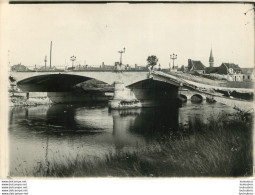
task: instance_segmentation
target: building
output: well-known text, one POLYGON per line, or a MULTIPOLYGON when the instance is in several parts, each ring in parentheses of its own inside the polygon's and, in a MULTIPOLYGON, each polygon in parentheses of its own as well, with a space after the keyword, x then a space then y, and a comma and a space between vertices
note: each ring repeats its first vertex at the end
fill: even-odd
POLYGON ((101 67, 103 70, 115 70, 115 68, 116 66, 109 65, 105 65, 103 61, 101 67))
POLYGON ((233 63, 222 63, 220 67, 219 67, 217 72, 219 73, 217 74, 223 74, 227 75, 228 74, 240 74, 242 73, 242 69, 237 65, 233 63))
POLYGON ((203 74, 205 73, 205 67, 206 69, 205 65, 203 65, 201 61, 196 61, 189 59, 188 60, 188 72, 192 73, 196 73, 203 74))
POLYGON ((254 80, 255 77, 254 72, 254 68, 242 68, 241 71, 242 69, 243 79, 245 81, 249 81, 254 80))
POLYGON ((211 50, 209 60, 210 67, 214 67, 214 59, 212 51, 212 48, 211 50))
POLYGON ((239 81, 239 82, 243 81, 243 77, 241 68, 237 65, 233 63, 222 63, 220 67, 219 66, 218 71, 217 73, 221 75, 227 75, 225 76, 228 81, 239 81))
POLYGON ((214 59, 212 51, 212 48, 211 50, 209 60, 210 67, 206 67, 205 70, 205 74, 209 74, 215 78, 220 79, 224 79, 229 81, 240 82, 244 81, 253 80, 254 78, 254 69, 252 68, 243 68, 241 69, 237 64, 231 63, 223 63, 218 67, 214 67, 214 59))
POLYGON ((144 66, 140 66, 136 64, 135 65, 135 69, 133 70, 139 70, 148 71, 148 67, 144 66))
POLYGON ((219 67, 206 67, 205 70, 205 74, 217 74, 219 67))
POLYGON ((11 66, 11 71, 31 71, 29 68, 24 65, 23 66, 20 62, 19 64, 11 66))
POLYGON ((242 73, 242 69, 237 65, 233 63, 222 63, 221 66, 217 67, 209 67, 205 69, 205 73, 213 76, 218 79, 225 79, 229 81, 239 81, 239 82, 244 80, 243 74, 242 73))

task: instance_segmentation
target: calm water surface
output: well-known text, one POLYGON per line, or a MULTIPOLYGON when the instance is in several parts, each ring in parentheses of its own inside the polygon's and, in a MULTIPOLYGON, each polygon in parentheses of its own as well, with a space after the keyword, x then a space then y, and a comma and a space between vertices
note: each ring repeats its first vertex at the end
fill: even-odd
POLYGON ((209 104, 205 102, 198 104, 187 102, 180 109, 166 108, 147 108, 117 111, 109 111, 107 105, 93 105, 95 106, 61 104, 57 105, 45 105, 34 107, 27 107, 11 108, 9 125, 10 165, 10 174, 21 176, 25 173, 31 173, 36 166, 40 163, 50 162, 64 163, 68 160, 74 160, 77 156, 82 156, 89 161, 94 161, 100 159, 104 159, 107 154, 117 152, 142 150, 147 147, 155 146, 164 135, 178 128, 178 125, 194 121, 196 117, 207 123, 209 116, 218 117, 220 112, 231 113, 235 112, 234 109, 219 103, 209 104))

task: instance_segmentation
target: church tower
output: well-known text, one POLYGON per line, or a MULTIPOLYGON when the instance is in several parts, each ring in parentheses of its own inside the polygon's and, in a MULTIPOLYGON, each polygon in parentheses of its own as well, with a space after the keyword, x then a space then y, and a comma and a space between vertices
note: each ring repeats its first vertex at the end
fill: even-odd
POLYGON ((212 48, 211 50, 209 60, 210 67, 214 67, 214 58, 212 52, 212 48))

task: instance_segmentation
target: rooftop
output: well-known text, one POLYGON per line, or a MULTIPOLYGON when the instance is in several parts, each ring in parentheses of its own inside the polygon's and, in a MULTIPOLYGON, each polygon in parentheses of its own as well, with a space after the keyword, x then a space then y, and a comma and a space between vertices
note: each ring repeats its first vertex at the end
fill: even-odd
POLYGON ((222 65, 224 65, 228 67, 229 68, 231 68, 241 70, 241 68, 237 65, 233 63, 222 63, 222 65))
POLYGON ((243 74, 251 74, 254 70, 254 68, 241 68, 243 74))
POLYGON ((205 68, 205 67, 202 63, 201 61, 197 61, 191 60, 192 65, 194 66, 194 70, 204 70, 205 68))

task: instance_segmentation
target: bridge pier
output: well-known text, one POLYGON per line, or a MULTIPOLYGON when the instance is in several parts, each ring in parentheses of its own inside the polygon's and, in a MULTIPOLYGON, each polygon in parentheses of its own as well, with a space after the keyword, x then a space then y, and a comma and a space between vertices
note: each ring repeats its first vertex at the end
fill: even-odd
POLYGON ((125 87, 123 82, 114 82, 114 95, 113 100, 110 100, 109 103, 109 107, 113 109, 117 109, 134 108, 138 108, 142 107, 142 105, 140 101, 136 98, 133 92, 129 89, 125 87))
POLYGON ((110 108, 117 109, 132 108, 147 107, 164 106, 177 107, 179 106, 178 101, 178 90, 179 86, 173 85, 169 83, 164 82, 152 79, 146 79, 141 81, 140 81, 125 87, 123 83, 115 82, 114 95, 113 100, 110 100, 109 105, 110 108))

